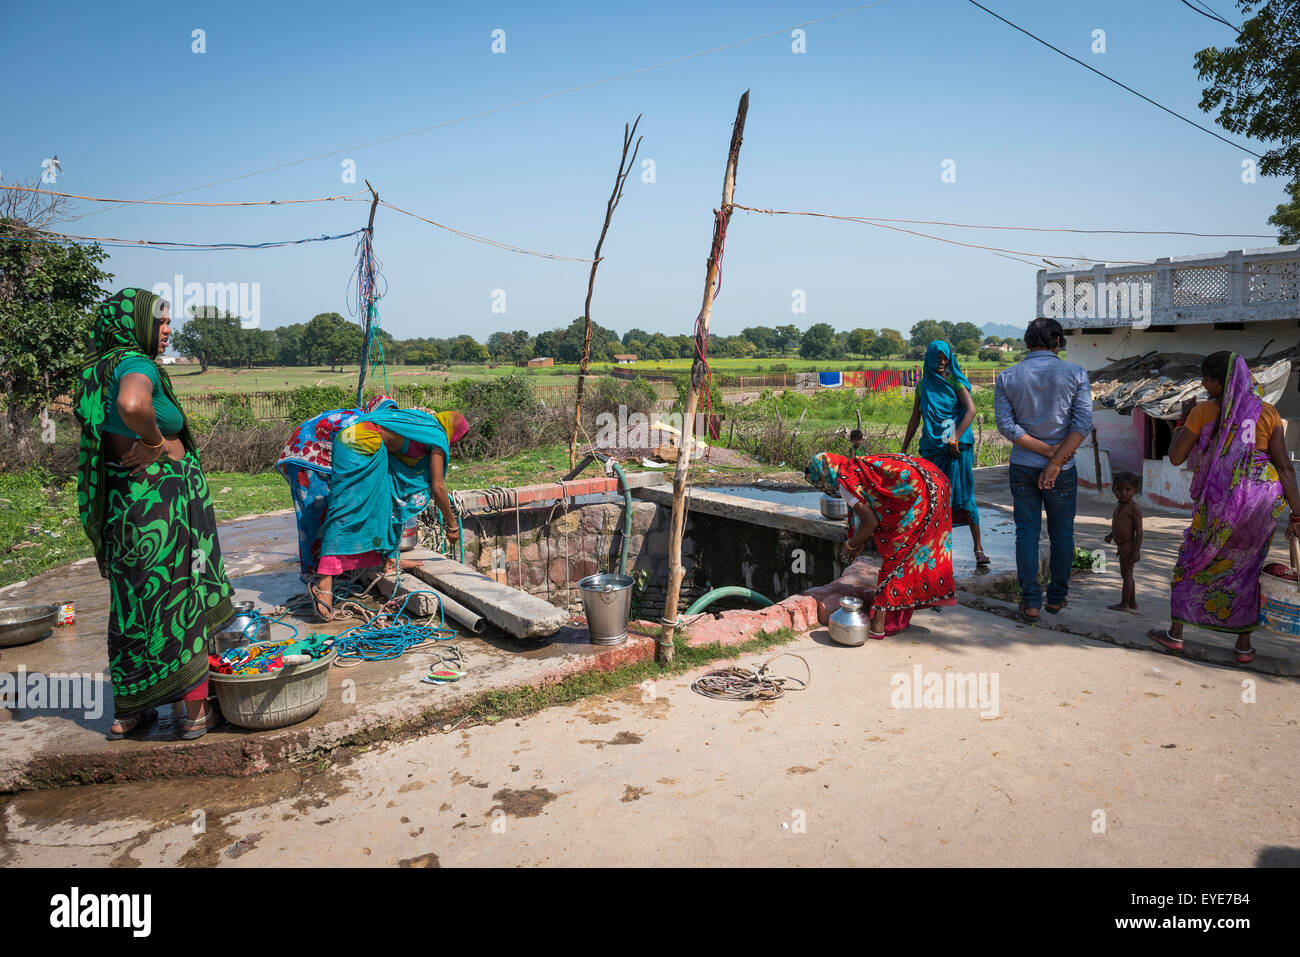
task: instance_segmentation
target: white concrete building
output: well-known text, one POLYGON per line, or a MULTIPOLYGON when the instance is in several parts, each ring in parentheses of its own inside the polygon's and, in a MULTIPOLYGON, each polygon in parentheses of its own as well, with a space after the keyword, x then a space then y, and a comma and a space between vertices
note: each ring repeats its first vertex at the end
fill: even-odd
MULTIPOLYGON (((1300 435, 1300 398, 1296 368, 1300 363, 1300 245, 1291 245, 1196 256, 1164 258, 1145 264, 1097 264, 1091 267, 1040 270, 1037 279, 1036 315, 1057 319, 1067 331, 1068 359, 1083 365, 1093 379, 1094 398, 1106 392, 1112 408, 1099 401, 1093 411, 1105 485, 1111 469, 1133 471, 1143 476, 1143 499, 1151 504, 1190 509, 1190 470, 1171 466, 1165 457, 1183 396, 1207 397, 1199 387, 1199 372, 1190 377, 1191 358, 1226 349, 1241 353, 1287 424, 1287 444, 1295 453, 1300 435), (1128 384, 1118 389, 1117 377, 1128 384)), ((1081 483, 1096 487, 1096 458, 1090 443, 1077 454, 1081 483)))

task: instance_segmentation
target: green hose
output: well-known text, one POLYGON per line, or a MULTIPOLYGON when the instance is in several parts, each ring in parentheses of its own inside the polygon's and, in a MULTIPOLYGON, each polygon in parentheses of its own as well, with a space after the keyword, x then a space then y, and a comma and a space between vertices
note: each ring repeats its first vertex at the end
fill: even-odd
POLYGON ((773 601, 750 589, 742 586, 725 586, 711 590, 696 600, 684 614, 688 616, 699 613, 716 600, 727 597, 743 597, 753 602, 760 608, 775 605, 773 601))
POLYGON ((631 495, 625 474, 617 462, 610 458, 609 463, 613 468, 619 479, 620 487, 624 497, 624 524, 618 571, 618 575, 626 575, 627 561, 633 521, 631 495))

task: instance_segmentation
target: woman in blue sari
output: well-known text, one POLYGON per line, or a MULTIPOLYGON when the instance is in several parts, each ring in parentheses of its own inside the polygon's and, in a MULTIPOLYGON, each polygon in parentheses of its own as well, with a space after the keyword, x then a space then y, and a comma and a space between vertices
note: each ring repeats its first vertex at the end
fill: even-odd
POLYGON ((951 488, 952 524, 970 526, 977 565, 987 565, 991 561, 982 551, 978 509, 974 494, 974 438, 971 426, 976 416, 976 408, 971 393, 971 383, 961 370, 951 345, 944 340, 931 341, 927 349, 921 380, 915 391, 914 407, 902 443, 902 454, 907 454, 910 443, 919 425, 922 429, 917 449, 922 457, 934 464, 947 476, 951 488))
POLYGON ((433 499, 443 514, 449 546, 458 543, 459 532, 444 481, 452 444, 469 431, 465 418, 455 411, 436 413, 421 409, 402 409, 384 405, 357 418, 333 437, 328 508, 320 530, 320 559, 317 565, 318 580, 309 588, 320 618, 331 620, 333 575, 350 569, 375 565, 396 558, 405 521, 422 513, 433 499))

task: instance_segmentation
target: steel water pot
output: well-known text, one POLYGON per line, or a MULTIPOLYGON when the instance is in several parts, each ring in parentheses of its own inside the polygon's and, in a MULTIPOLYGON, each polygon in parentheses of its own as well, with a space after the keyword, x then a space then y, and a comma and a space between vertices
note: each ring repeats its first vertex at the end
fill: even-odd
POLYGON ((828 627, 831 639, 839 644, 849 646, 861 646, 867 641, 870 620, 862 614, 863 601, 857 598, 843 597, 840 600, 840 608, 829 616, 828 627))

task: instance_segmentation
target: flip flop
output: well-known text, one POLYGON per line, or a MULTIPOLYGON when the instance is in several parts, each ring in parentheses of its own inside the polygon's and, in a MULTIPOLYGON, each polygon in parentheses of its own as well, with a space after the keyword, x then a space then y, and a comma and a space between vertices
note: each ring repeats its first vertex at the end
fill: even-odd
POLYGON ((870 628, 868 631, 868 637, 872 639, 883 639, 886 637, 886 633, 882 632, 878 633, 870 631, 870 628))
MULTIPOLYGON (((121 732, 115 732, 110 729, 106 734, 106 740, 121 740, 147 728, 153 725, 158 719, 157 709, 151 709, 146 712, 137 714, 133 719, 128 719, 129 725, 121 732)), ((115 718, 115 723, 122 724, 121 720, 115 718)))
POLYGON ((313 603, 315 613, 322 622, 330 622, 334 620, 334 616, 333 612, 330 608, 320 597, 316 587, 316 583, 311 583, 307 585, 308 593, 313 603))
POLYGON ((1166 648, 1167 650, 1180 653, 1183 649, 1183 643, 1181 639, 1176 639, 1171 636, 1167 630, 1152 629, 1147 632, 1147 637, 1166 648))
POLYGON ((201 737, 209 731, 225 723, 215 702, 209 701, 206 706, 204 716, 196 719, 182 718, 178 722, 180 730, 180 740, 193 740, 201 737))
POLYGON ((977 567, 991 564, 991 559, 982 551, 977 551, 975 554, 977 567))
POLYGON ((1253 648, 1249 648, 1243 651, 1234 647, 1235 658, 1238 664, 1249 664, 1255 659, 1255 652, 1253 648))
POLYGON ((1024 620, 1030 622, 1035 622, 1039 621, 1041 616, 1038 608, 1029 608, 1021 604, 1020 609, 1020 617, 1024 620), (1032 614, 1029 612, 1035 612, 1032 614))
POLYGON ((1068 605, 1068 599, 1063 599, 1058 605, 1054 606, 1050 604, 1045 604, 1043 609, 1052 614, 1057 614, 1068 605))

